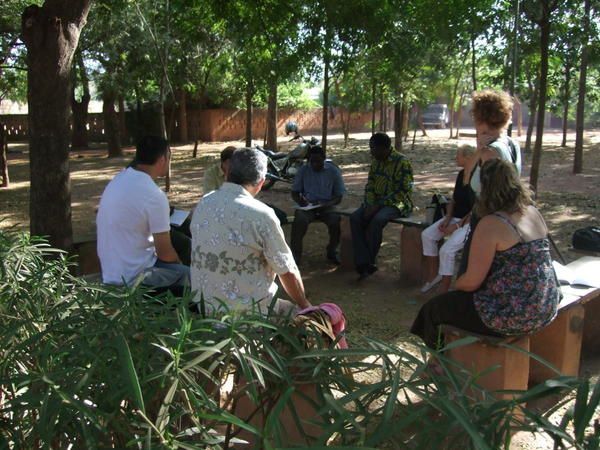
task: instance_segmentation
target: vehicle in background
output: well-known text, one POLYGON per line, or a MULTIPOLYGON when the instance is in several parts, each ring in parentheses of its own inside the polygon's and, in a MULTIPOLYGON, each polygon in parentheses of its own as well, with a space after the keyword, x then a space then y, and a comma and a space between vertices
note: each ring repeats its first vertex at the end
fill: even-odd
POLYGON ((424 126, 433 126, 439 128, 447 128, 449 121, 449 115, 448 106, 445 104, 431 104, 427 106, 422 115, 422 121, 424 126))

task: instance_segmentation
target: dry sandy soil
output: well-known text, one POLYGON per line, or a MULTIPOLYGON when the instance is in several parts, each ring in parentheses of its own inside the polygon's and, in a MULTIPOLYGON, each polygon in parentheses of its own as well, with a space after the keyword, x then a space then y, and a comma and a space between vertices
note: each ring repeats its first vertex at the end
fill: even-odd
MULTIPOLYGON (((415 286, 406 286, 399 277, 399 227, 387 227, 379 259, 380 271, 360 284, 356 280, 356 274, 332 266, 325 261, 324 255, 327 233, 324 224, 312 224, 304 242, 305 250, 301 270, 308 294, 313 302, 334 301, 343 307, 349 319, 349 337, 367 335, 406 346, 411 340, 408 329, 419 308, 427 298, 415 286)), ((568 250, 572 233, 577 228, 598 223, 600 207, 600 130, 586 133, 583 175, 572 175, 574 135, 570 134, 567 148, 560 148, 561 135, 557 132, 547 132, 544 136, 544 145, 540 175, 538 203, 550 229, 551 234, 567 261, 575 259, 577 255, 568 250)), ((75 239, 94 237, 95 231, 94 213, 101 194, 108 181, 131 160, 133 149, 128 147, 123 158, 106 159, 104 147, 96 147, 90 150, 73 152, 71 160, 73 221, 75 239)), ((449 140, 447 130, 429 130, 429 137, 417 137, 414 149, 408 141, 402 150, 412 162, 415 176, 415 203, 421 209, 414 214, 421 215, 433 192, 451 193, 457 170, 454 163, 455 148, 462 142, 473 143, 473 139, 449 140)), ((191 210, 202 194, 202 177, 206 167, 216 161, 220 150, 227 145, 242 145, 241 142, 200 143, 197 159, 192 158, 192 145, 178 145, 173 148, 173 163, 172 188, 169 196, 172 206, 191 210)), ((9 188, 0 190, 0 228, 15 226, 26 229, 28 222, 28 199, 29 181, 28 150, 26 145, 12 144, 10 148, 9 161, 11 184, 9 188)), ((341 206, 354 207, 360 204, 370 160, 367 148, 368 134, 351 135, 348 147, 344 148, 341 136, 330 136, 328 155, 342 168, 348 191, 341 206)), ((292 215, 293 209, 288 186, 278 182, 271 190, 260 194, 262 200, 276 205, 292 215)), ((515 443, 513 448, 552 448, 551 443, 528 437, 515 443)), ((597 375, 600 371, 599 361, 584 361, 583 375, 597 375)), ((531 155, 525 153, 523 178, 528 180, 531 155)), ((281 141, 282 150, 293 144, 281 141)), ((524 137, 519 139, 523 145, 524 137)))

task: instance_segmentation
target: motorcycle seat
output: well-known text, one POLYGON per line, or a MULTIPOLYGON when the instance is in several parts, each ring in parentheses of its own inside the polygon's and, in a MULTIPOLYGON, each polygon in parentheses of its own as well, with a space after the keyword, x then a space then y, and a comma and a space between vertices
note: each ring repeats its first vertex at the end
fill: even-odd
POLYGON ((283 152, 274 152, 270 150, 264 150, 264 153, 273 160, 276 160, 281 159, 287 157, 287 153, 283 152))

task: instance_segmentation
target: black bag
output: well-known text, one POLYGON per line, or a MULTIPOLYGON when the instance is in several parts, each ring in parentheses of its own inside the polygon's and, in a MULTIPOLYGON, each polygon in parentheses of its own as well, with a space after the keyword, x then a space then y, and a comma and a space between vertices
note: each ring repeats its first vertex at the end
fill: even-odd
POLYGON ((579 229, 574 232, 572 238, 572 247, 579 250, 595 252, 600 252, 600 227, 596 226, 591 226, 579 229))

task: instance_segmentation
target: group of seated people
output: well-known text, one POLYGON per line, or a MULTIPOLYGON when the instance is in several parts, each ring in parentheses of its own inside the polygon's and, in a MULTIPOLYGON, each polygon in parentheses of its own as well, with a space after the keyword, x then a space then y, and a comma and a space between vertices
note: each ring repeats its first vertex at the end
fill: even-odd
MULTIPOLYGON (((158 137, 146 137, 137 144, 134 163, 115 177, 107 186, 101 198, 97 219, 98 249, 104 283, 117 285, 137 282, 159 288, 192 288, 196 301, 213 310, 225 307, 231 311, 271 307, 281 314, 310 307, 298 267, 302 257, 302 242, 310 223, 318 219, 328 225, 329 239, 325 254, 328 261, 339 265, 337 250, 340 239, 340 216, 335 209, 346 192, 340 169, 328 159, 320 146, 310 147, 307 163, 299 171, 292 186, 292 198, 297 204, 289 247, 275 209, 256 198, 266 179, 267 157, 257 149, 228 147, 221 154, 221 161, 206 171, 203 196, 182 231, 190 240, 182 249, 172 237, 167 196, 153 181, 167 173, 170 155, 167 142, 158 137), (292 302, 277 298, 276 277, 292 302)), ((477 148, 459 147, 456 159, 461 170, 457 176, 452 200, 444 217, 423 231, 423 250, 427 269, 424 292, 441 282, 439 294, 423 306, 410 330, 432 347, 440 346, 439 325, 448 324, 483 334, 500 335, 528 333, 546 325, 555 316, 560 294, 552 267, 545 223, 534 205, 529 191, 520 180, 520 148, 504 132, 512 114, 512 101, 506 93, 488 90, 473 94, 473 116, 477 133, 477 148), (456 252, 464 246, 463 257, 454 291, 449 291, 454 272, 456 252), (447 240, 439 250, 439 241, 446 236, 447 240)), ((409 216, 414 208, 412 200, 413 176, 410 160, 392 149, 390 137, 380 132, 372 135, 369 144, 372 159, 362 204, 350 217, 355 263, 360 280, 377 271, 376 261, 385 225, 395 218, 409 216)))

